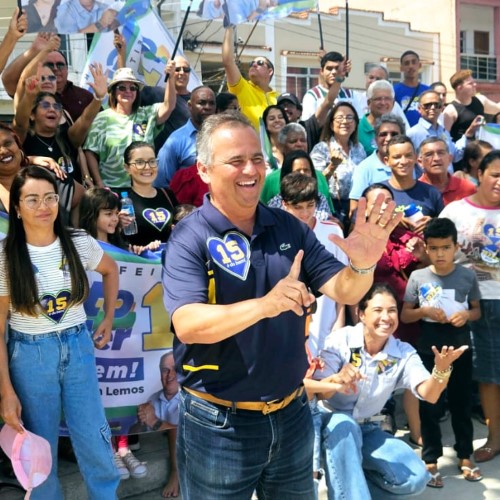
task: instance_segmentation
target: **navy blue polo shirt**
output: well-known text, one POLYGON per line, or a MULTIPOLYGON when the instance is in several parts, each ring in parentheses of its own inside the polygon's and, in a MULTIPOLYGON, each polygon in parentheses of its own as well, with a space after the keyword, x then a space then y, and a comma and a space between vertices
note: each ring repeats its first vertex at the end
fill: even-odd
MULTIPOLYGON (((306 225, 281 209, 274 209, 258 204, 252 237, 243 234, 211 204, 207 195, 202 207, 179 223, 175 228, 167 244, 163 270, 164 303, 170 315, 184 305, 194 303, 229 304, 264 296, 283 278, 288 275, 295 256, 300 249, 305 250, 300 278, 315 294, 336 273, 344 267, 324 247, 306 225)), ((287 311, 274 318, 265 319, 229 338, 213 344, 183 344, 174 337, 174 354, 179 381, 182 385, 232 401, 267 401, 284 397, 300 386, 308 365, 305 350, 305 318, 287 311)))

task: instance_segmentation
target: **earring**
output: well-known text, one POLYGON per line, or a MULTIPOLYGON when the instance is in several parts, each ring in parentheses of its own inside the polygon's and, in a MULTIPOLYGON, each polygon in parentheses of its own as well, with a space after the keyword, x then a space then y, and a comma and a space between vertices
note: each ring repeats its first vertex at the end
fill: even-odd
POLYGON ((17 213, 17 218, 20 219, 21 219, 21 214, 19 213, 17 213))

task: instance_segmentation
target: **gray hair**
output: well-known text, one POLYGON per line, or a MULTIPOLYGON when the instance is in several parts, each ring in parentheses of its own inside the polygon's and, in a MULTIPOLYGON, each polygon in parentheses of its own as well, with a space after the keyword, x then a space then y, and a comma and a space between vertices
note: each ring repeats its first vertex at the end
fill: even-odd
POLYGON ((420 154, 422 150, 423 147, 429 144, 433 144, 439 142, 444 144, 447 153, 449 153, 449 149, 447 141, 443 138, 434 136, 426 138, 419 146, 418 151, 419 155, 420 154))
POLYGON ((376 119, 374 126, 375 135, 378 135, 380 129, 383 124, 390 123, 398 126, 400 130, 400 135, 405 135, 406 131, 405 123, 403 121, 400 117, 396 115, 391 113, 387 113, 376 119))
POLYGON ((234 128, 241 127, 250 127, 255 134, 255 130, 249 120, 240 113, 238 112, 230 112, 226 111, 226 112, 209 116, 203 122, 202 126, 197 135, 196 145, 197 149, 197 158, 200 163, 208 166, 212 164, 212 159, 213 155, 212 148, 212 137, 217 130, 222 127, 234 128))
POLYGON ((278 144, 285 144, 287 138, 290 133, 302 133, 307 141, 307 134, 306 130, 303 126, 298 123, 293 122, 285 125, 281 130, 278 135, 278 144))
POLYGON ((370 100, 373 96, 374 92, 377 90, 389 90, 393 99, 395 95, 393 85, 389 81, 385 80, 377 80, 379 81, 372 82, 369 86, 367 90, 367 99, 370 100))
POLYGON ((389 76, 389 73, 386 67, 381 64, 376 63, 372 63, 368 65, 366 73, 367 75, 371 70, 376 69, 382 70, 385 74, 385 80, 388 80, 389 76))

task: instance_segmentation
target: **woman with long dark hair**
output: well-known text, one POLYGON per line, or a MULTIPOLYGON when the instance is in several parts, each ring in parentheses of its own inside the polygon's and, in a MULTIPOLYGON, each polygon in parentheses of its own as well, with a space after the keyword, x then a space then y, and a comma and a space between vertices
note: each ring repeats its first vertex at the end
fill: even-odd
POLYGON ((118 286, 117 265, 102 250, 97 242, 83 231, 65 229, 59 213, 57 187, 53 177, 43 168, 31 166, 22 170, 13 180, 10 193, 9 230, 0 250, 0 413, 5 423, 12 426, 17 432, 23 432, 22 422, 27 429, 43 437, 50 443, 53 463, 52 470, 46 481, 34 489, 31 496, 32 500, 63 499, 61 487, 57 477, 57 450, 60 419, 64 415, 81 472, 87 487, 89 498, 96 500, 115 500, 118 478, 110 444, 111 432, 105 416, 100 396, 95 365, 94 347, 104 348, 110 339, 118 286), (91 335, 86 326, 87 318, 83 304, 90 293, 86 270, 95 270, 103 276, 103 318, 91 335), (9 325, 8 344, 5 343, 5 324, 9 325))

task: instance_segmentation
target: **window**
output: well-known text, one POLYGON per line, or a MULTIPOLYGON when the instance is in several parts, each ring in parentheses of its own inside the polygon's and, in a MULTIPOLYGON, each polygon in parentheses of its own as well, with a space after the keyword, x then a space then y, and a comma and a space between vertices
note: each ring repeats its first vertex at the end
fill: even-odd
POLYGON ((489 55, 489 32, 481 31, 474 31, 474 53, 477 55, 489 55))
POLYGON ((319 83, 318 77, 320 70, 319 68, 299 67, 287 66, 286 85, 286 91, 295 94, 301 102, 307 90, 319 83))
POLYGON ((460 31, 460 52, 461 54, 466 53, 466 31, 460 31))

